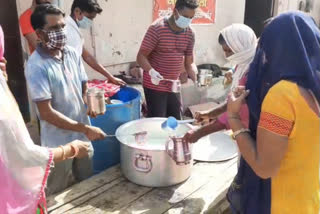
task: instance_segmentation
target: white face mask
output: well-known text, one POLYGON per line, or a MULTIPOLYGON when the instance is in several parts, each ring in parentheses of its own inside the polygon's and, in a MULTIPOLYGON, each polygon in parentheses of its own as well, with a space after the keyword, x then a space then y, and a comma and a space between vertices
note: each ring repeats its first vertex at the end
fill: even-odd
POLYGON ((79 26, 79 28, 86 29, 88 29, 92 26, 93 22, 93 21, 85 16, 83 16, 83 19, 79 21, 77 21, 79 26))
POLYGON ((180 28, 183 29, 184 29, 190 26, 190 25, 192 21, 192 19, 188 18, 187 18, 183 16, 178 13, 179 14, 179 18, 175 20, 176 25, 180 28))

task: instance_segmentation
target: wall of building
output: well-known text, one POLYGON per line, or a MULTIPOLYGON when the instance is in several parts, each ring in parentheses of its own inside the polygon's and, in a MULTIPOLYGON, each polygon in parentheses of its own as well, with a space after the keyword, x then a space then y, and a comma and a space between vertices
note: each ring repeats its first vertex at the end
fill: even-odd
MULTIPOLYGON (((83 32, 86 41, 85 46, 96 56, 100 63, 107 67, 114 74, 121 70, 127 70, 130 62, 134 61, 142 39, 148 27, 152 22, 153 0, 137 0, 133 1, 121 0, 97 0, 104 10, 102 14, 96 17, 92 30, 83 32)), ((196 43, 195 47, 196 59, 196 64, 207 63, 211 63, 224 64, 225 62, 223 54, 217 41, 218 36, 221 29, 233 23, 243 23, 244 17, 245 4, 246 0, 216 0, 216 23, 209 25, 194 25, 192 26, 196 33, 196 43)), ((275 0, 275 15, 288 10, 297 10, 301 1, 309 1, 313 2, 313 7, 311 12, 318 24, 320 21, 320 0, 275 0)), ((17 0, 19 15, 31 5, 32 0, 17 0)), ((65 12, 70 15, 71 0, 55 0, 65 12)), ((89 78, 103 78, 87 66, 86 68, 89 78)))
POLYGON ((275 0, 275 8, 274 15, 280 14, 280 13, 288 11, 298 10, 301 2, 302 3, 305 5, 308 3, 311 4, 311 10, 307 13, 310 14, 314 18, 318 25, 320 24, 320 0, 275 0))
POLYGON ((315 20, 318 24, 320 27, 320 0, 314 0, 314 3, 312 12, 312 16, 313 16, 315 20))
MULTIPOLYGON (((142 39, 148 27, 152 22, 153 0, 138 0, 134 1, 120 0, 100 0, 98 1, 104 10, 102 14, 97 16, 94 22, 94 25, 91 31, 83 32, 85 37, 86 42, 85 46, 96 56, 100 63, 107 67, 113 73, 117 73, 121 70, 127 70, 130 62, 134 61, 142 39)), ((223 64, 225 63, 223 54, 217 40, 220 30, 225 27, 233 23, 243 23, 245 6, 245 0, 216 0, 216 23, 209 25, 193 25, 196 35, 196 43, 195 47, 196 59, 197 64, 206 63, 212 63, 223 64)), ((59 0, 60 6, 67 14, 70 14, 70 8, 73 0, 59 0)), ((20 14, 31 5, 31 0, 17 0, 20 14)), ((86 66, 89 78, 101 78, 101 76, 86 66)))
MULTIPOLYGON (((90 49, 96 55, 97 59, 113 73, 116 73, 120 70, 127 70, 130 62, 135 61, 137 53, 144 35, 148 27, 152 22, 153 1, 149 0, 126 1, 124 6, 124 0, 99 1, 104 11, 104 12, 96 18, 92 32, 92 37, 86 34, 86 47, 90 49)), ((224 27, 232 23, 238 22, 242 23, 244 18, 245 0, 217 0, 216 19, 216 23, 211 25, 192 25, 196 33, 196 43, 195 47, 196 59, 197 64, 204 63, 214 63, 223 64, 225 61, 217 41, 219 31, 224 27)), ((87 68, 89 78, 99 78, 101 76, 87 68)), ((65 9, 69 8, 68 4, 65 9)))

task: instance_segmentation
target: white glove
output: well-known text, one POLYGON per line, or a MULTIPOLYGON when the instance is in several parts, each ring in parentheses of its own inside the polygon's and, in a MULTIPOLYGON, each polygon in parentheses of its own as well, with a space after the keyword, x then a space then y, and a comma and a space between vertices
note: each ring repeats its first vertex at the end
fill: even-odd
POLYGON ((160 81, 163 79, 163 75, 162 77, 159 72, 158 72, 152 68, 152 69, 149 70, 149 74, 151 77, 151 82, 155 85, 159 85, 160 81))

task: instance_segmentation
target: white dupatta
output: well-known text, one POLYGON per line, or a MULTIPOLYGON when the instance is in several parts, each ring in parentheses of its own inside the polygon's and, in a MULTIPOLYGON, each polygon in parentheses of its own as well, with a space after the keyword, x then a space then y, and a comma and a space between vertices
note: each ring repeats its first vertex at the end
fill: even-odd
POLYGON ((227 44, 234 54, 226 59, 237 66, 236 72, 233 75, 233 80, 231 90, 239 85, 239 80, 245 75, 249 68, 250 63, 252 62, 255 55, 257 44, 257 38, 253 30, 249 27, 243 24, 233 24, 223 29, 221 32, 220 32, 227 44))
POLYGON ((0 212, 4 214, 35 214, 39 204, 45 204, 44 189, 49 172, 53 157, 51 151, 46 148, 35 145, 31 139, 20 112, 17 104, 8 87, 1 70, 0 71, 0 176, 0 187, 1 191, 0 198, 0 212))

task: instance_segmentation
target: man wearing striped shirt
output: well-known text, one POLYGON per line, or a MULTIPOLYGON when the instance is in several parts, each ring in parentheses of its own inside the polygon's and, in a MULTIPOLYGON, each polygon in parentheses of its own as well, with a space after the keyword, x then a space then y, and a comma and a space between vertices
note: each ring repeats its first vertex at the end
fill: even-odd
POLYGON ((195 72, 197 68, 194 62, 194 48, 195 36, 193 31, 190 27, 191 22, 196 12, 196 8, 198 7, 198 0, 177 0, 173 14, 168 18, 161 18, 154 22, 149 28, 143 40, 137 57, 137 61, 144 71, 143 78, 143 84, 148 110, 148 117, 166 117, 173 116, 178 119, 181 119, 180 109, 181 109, 180 93, 172 93, 172 82, 167 80, 178 80, 181 71, 184 67, 193 81, 196 81, 196 76, 195 72))

